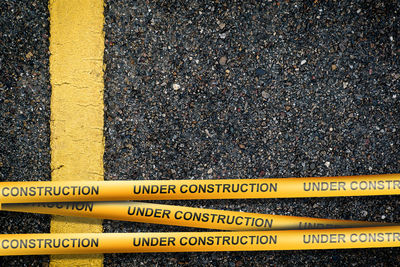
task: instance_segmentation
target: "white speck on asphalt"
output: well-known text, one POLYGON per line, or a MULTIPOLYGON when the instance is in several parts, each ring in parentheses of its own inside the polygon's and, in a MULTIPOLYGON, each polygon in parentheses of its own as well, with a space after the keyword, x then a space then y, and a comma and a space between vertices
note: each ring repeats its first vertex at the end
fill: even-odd
POLYGON ((172 86, 174 90, 178 90, 182 87, 178 84, 174 83, 172 86))
POLYGON ((329 168, 331 164, 328 160, 326 163, 325 161, 325 165, 328 169, 329 168))

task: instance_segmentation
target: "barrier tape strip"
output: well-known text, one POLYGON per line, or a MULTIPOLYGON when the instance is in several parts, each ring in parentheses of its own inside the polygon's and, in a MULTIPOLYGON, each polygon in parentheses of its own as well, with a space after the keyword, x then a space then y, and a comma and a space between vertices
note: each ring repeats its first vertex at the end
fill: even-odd
POLYGON ((70 216, 87 217, 158 224, 182 226, 191 227, 224 230, 240 231, 255 230, 274 230, 332 228, 387 226, 390 224, 371 222, 325 219, 302 217, 262 214, 232 211, 196 208, 148 203, 130 202, 65 202, 63 203, 43 203, 21 204, 2 204, 1 209, 7 211, 26 212, 70 216))
POLYGON ((263 198, 316 197, 386 195, 400 195, 400 174, 307 178, 216 180, 98 181, 52 182, 0 182, 0 202, 3 210, 101 218, 236 231, 253 230, 245 232, 155 233, 122 233, 104 234, 100 233, 70 234, 34 234, 0 235, 0 255, 76 254, 99 253, 218 251, 285 250, 391 247, 400 247, 400 226, 391 224, 283 216, 183 207, 148 203, 128 202, 102 202, 116 200, 208 199, 263 198), (358 227, 356 228, 326 229, 338 227, 358 227), (92 202, 64 202, 89 200, 92 202), (326 228, 314 230, 304 228, 326 228), (303 230, 286 230, 295 228, 303 230))
POLYGON ((102 181, 46 182, 0 182, 0 203, 62 202, 77 201, 105 201, 128 200, 167 200, 190 199, 232 199, 255 198, 283 198, 316 197, 357 196, 382 195, 400 195, 400 174, 384 174, 380 175, 346 176, 340 177, 262 179, 236 179, 214 180, 168 180, 102 181))
POLYGON ((108 253, 168 252, 183 252, 232 251, 254 251, 287 250, 340 249, 383 247, 400 247, 400 226, 390 226, 388 227, 356 228, 338 229, 300 230, 266 231, 224 232, 186 232, 164 233, 103 233, 37 234, 0 235, 0 255, 73 254, 108 253))

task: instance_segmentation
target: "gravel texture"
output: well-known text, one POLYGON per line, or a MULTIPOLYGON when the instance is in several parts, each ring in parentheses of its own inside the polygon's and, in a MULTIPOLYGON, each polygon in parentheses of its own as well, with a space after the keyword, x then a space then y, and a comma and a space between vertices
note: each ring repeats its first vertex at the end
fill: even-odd
MULTIPOLYGON (((400 90, 399 43, 400 7, 398 1, 318 1, 106 1, 105 100, 105 129, 106 145, 105 158, 106 180, 155 179, 298 177, 400 173, 400 154, 399 150, 400 136, 399 108, 400 90)), ((400 258, 398 248, 380 249, 313 251, 205 253, 121 254, 105 255, 105 266, 236 266, 295 265, 397 265, 400 258)), ((384 196, 343 198, 200 201, 169 201, 170 204, 265 213, 388 222, 400 222, 399 197, 384 196)), ((111 221, 104 221, 104 232, 119 232, 200 231, 186 228, 111 221)))
MULTIPOLYGON (((49 55, 48 50, 48 40, 49 30, 47 1, 17 1, 1 0, 0 5, 0 181, 50 180, 50 158, 49 141, 50 131, 49 127, 50 111, 50 88, 48 68, 49 55)), ((0 230, 2 234, 33 233, 44 233, 49 232, 50 217, 46 215, 37 215, 18 213, 0 212, 0 230)), ((2 257, 0 266, 41 266, 49 261, 47 256, 28 256, 24 257, 2 257)))

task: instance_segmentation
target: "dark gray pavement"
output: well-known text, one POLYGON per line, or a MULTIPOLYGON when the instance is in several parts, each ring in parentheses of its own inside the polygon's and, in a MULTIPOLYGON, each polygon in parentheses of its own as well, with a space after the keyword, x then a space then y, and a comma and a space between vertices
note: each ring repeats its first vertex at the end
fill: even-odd
MULTIPOLYGON (((48 40, 49 32, 47 1, 17 1, 1 0, 0 5, 0 181, 13 181, 50 180, 50 152, 49 148, 50 132, 49 124, 50 116, 50 87, 48 67, 49 58, 48 49, 49 44, 48 40)), ((50 217, 46 215, 41 215, 4 212, 0 212, 0 234, 37 233, 49 233, 50 217)), ((2 257, 0 266, 41 266, 49 261, 47 256, 27 256, 23 257, 2 257)))
MULTIPOLYGON (((129 179, 152 179, 296 177, 400 173, 400 122, 399 1, 106 1, 105 102, 105 129, 106 145, 105 158, 106 180, 129 179)), ((124 254, 105 255, 105 266, 254 266, 277 265, 398 265, 399 248, 381 249, 314 251, 208 253, 124 254)), ((195 201, 168 201, 169 204, 289 215, 390 222, 400 222, 399 197, 379 197, 328 198, 314 199, 195 201)), ((110 221, 104 221, 105 232, 117 232, 200 231, 185 228, 110 221)))

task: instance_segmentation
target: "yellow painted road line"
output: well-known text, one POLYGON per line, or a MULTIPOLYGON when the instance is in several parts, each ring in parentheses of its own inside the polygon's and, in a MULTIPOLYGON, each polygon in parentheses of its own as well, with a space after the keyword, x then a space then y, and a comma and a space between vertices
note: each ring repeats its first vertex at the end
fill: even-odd
MULTIPOLYGON (((104 37, 103 28, 104 20, 102 0, 49 0, 50 18, 50 71, 52 91, 51 102, 51 165, 53 181, 103 180, 103 155, 104 151, 103 124, 103 67, 104 37)), ((102 221, 98 219, 64 217, 60 216, 54 216, 51 222, 51 233, 102 232, 102 221)), ((76 256, 66 255, 51 257, 51 266, 101 266, 103 262, 103 255, 76 256)))
POLYGON ((21 212, 27 212, 57 215, 85 217, 159 224, 223 230, 239 231, 258 230, 286 230, 305 229, 361 227, 383 226, 388 224, 372 222, 326 219, 252 213, 211 209, 207 209, 149 203, 135 202, 61 202, 59 203, 49 203, 1 204, 1 210, 21 212))
POLYGON ((54 254, 105 253, 174 252, 181 252, 230 251, 255 251, 288 250, 340 249, 365 248, 400 247, 400 226, 390 227, 355 228, 339 229, 303 230, 263 231, 225 232, 187 232, 165 233, 103 233, 71 234, 30 234, 0 235, 0 255, 25 255, 54 254))

